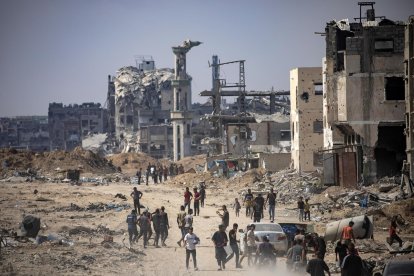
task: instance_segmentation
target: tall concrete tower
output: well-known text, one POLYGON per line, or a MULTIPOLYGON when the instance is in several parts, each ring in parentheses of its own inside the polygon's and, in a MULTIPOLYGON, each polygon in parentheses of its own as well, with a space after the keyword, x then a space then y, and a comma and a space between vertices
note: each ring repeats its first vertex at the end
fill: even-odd
POLYGON ((191 98, 191 77, 188 76, 186 72, 186 54, 191 48, 201 44, 202 42, 186 40, 181 46, 172 47, 173 52, 175 55, 175 77, 172 81, 172 84, 174 96, 174 104, 173 109, 171 112, 171 118, 173 126, 173 153, 174 161, 177 161, 186 156, 190 155, 191 149, 191 138, 192 116, 191 105, 192 101, 191 98))

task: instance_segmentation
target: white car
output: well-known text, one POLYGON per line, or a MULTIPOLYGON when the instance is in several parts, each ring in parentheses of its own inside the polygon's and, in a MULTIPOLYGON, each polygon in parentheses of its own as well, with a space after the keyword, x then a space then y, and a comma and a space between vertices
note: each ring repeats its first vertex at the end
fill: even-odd
MULTIPOLYGON (((275 250, 279 253, 286 254, 288 247, 288 241, 287 237, 282 228, 278 223, 251 223, 255 225, 255 229, 254 234, 255 234, 256 246, 259 246, 263 241, 263 236, 267 236, 270 242, 274 246, 275 250)), ((243 230, 240 229, 241 234, 240 235, 240 249, 243 253, 247 245, 244 241, 244 237, 247 233, 247 227, 243 230)))

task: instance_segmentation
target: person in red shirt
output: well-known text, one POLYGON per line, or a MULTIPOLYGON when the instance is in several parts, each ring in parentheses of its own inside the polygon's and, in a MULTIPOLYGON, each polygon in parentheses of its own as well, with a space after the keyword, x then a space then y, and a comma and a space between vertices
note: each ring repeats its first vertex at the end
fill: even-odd
POLYGON ((348 246, 352 241, 355 243, 355 239, 352 227, 353 227, 354 223, 353 221, 350 221, 348 225, 349 226, 345 226, 342 231, 340 241, 344 240, 344 244, 348 246))
POLYGON ((187 207, 188 205, 188 212, 190 209, 191 205, 191 201, 193 198, 193 194, 190 192, 188 187, 187 186, 184 194, 184 207, 187 207))
POLYGON ((193 189, 194 195, 194 216, 199 216, 200 208, 200 201, 201 195, 198 191, 196 187, 193 189))
POLYGON ((389 230, 389 243, 391 246, 394 242, 395 239, 399 244, 399 247, 402 247, 402 242, 401 238, 397 235, 397 224, 395 220, 392 220, 391 223, 389 230))

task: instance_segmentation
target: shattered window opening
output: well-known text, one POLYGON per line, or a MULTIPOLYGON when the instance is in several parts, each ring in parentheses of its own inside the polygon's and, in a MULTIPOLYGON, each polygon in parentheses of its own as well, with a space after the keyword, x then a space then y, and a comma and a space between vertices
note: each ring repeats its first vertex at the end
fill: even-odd
POLYGON ((323 95, 323 88, 322 83, 314 83, 314 91, 315 95, 323 95))
POLYGON ((394 50, 394 43, 393 39, 377 39, 375 42, 375 51, 378 52, 393 52, 394 50))
POLYGON ((313 132, 316 133, 323 133, 323 121, 319 120, 317 120, 313 122, 313 132))
POLYGON ((385 80, 385 100, 405 100, 405 86, 403 77, 386 77, 385 80))

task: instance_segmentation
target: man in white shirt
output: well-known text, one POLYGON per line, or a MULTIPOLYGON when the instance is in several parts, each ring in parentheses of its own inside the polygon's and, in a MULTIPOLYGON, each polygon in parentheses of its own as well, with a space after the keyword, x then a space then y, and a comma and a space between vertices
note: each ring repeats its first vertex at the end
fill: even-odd
POLYGON ((196 255, 196 243, 197 245, 200 241, 196 234, 193 233, 193 227, 189 227, 188 229, 188 233, 185 235, 184 239, 186 251, 186 265, 187 271, 189 267, 189 263, 190 253, 192 256, 194 266, 194 270, 197 271, 198 270, 197 266, 196 255))

